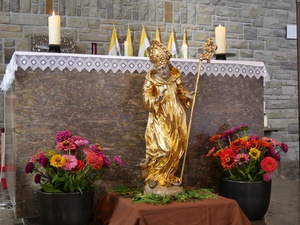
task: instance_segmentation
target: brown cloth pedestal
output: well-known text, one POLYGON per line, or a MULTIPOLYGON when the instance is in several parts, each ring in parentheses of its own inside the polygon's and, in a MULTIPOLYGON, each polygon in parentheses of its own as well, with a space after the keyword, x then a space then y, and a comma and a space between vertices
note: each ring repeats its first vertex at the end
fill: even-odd
POLYGON ((188 202, 183 203, 181 202, 173 202, 166 205, 157 205, 141 203, 139 204, 133 204, 131 200, 132 199, 120 197, 117 193, 108 193, 99 201, 95 211, 94 220, 92 225, 201 225, 251 225, 250 221, 242 211, 236 201, 219 196, 215 199, 206 199, 202 201, 188 202))

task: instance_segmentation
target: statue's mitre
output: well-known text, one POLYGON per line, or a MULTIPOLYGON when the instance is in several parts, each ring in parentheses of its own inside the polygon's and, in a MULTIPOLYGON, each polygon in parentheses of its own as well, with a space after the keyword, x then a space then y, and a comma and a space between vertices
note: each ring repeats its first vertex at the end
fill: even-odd
POLYGON ((151 62, 157 67, 164 64, 167 64, 172 56, 172 55, 169 51, 163 44, 158 41, 154 39, 155 40, 152 40, 150 47, 149 46, 148 50, 150 61, 151 62))

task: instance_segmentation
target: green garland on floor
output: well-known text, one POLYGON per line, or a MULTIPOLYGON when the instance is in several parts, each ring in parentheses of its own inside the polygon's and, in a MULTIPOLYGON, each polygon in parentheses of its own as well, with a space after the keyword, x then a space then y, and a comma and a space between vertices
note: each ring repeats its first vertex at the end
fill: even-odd
POLYGON ((165 205, 173 201, 182 202, 194 201, 198 200, 211 199, 217 198, 217 194, 212 193, 212 191, 208 189, 202 188, 185 188, 185 193, 180 191, 177 195, 173 196, 164 196, 157 194, 143 194, 142 188, 137 188, 119 187, 115 187, 110 189, 109 188, 109 192, 117 192, 123 197, 127 198, 131 198, 133 203, 145 203, 152 204, 156 205, 161 204, 165 205))

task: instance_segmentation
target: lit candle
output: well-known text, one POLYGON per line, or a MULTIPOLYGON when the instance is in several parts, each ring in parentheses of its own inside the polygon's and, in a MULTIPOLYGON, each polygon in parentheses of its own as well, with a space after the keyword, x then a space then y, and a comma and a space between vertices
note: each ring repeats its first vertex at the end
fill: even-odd
POLYGON ((124 56, 128 56, 128 43, 126 40, 124 43, 124 56))
POLYGON ((49 44, 52 45, 60 45, 61 43, 60 23, 60 16, 56 15, 55 14, 53 10, 53 14, 48 19, 49 37, 49 44))
POLYGON ((216 44, 218 48, 217 47, 216 54, 225 54, 226 52, 226 28, 223 26, 219 25, 219 26, 215 28, 215 34, 216 44))
POLYGON ((183 58, 186 59, 188 58, 188 45, 185 43, 184 42, 183 49, 183 58))

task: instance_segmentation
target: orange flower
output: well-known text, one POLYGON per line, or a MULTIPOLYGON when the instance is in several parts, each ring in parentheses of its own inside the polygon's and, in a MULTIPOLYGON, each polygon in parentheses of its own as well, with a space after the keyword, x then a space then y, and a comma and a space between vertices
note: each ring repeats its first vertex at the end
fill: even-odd
POLYGON ((214 142, 216 140, 221 138, 221 134, 215 134, 217 135, 213 135, 210 139, 210 142, 214 142))
POLYGON ((244 148, 246 143, 242 138, 238 138, 231 142, 230 147, 233 151, 238 152, 243 148, 244 148))
POLYGON ((103 158, 99 155, 95 154, 97 153, 92 152, 87 155, 86 160, 87 164, 90 164, 91 165, 93 169, 98 170, 100 170, 102 167, 104 163, 103 158))

